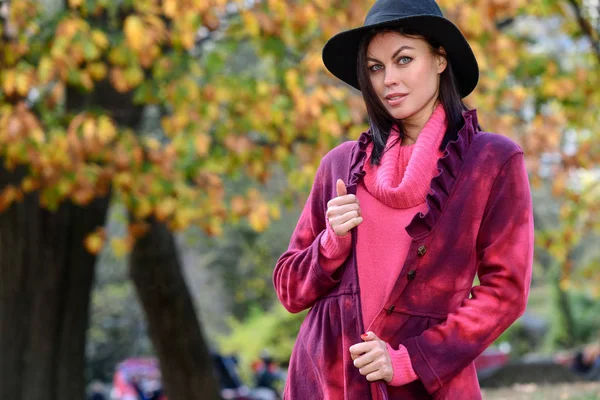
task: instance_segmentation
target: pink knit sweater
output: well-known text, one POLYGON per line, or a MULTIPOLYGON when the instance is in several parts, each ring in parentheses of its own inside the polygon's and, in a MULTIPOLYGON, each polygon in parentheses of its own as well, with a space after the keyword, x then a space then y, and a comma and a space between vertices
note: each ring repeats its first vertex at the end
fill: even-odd
MULTIPOLYGON (((393 145, 398 139, 397 133, 390 135, 380 166, 371 166, 368 160, 364 166, 365 173, 364 182, 358 186, 357 193, 364 222, 357 227, 357 254, 358 274, 361 291, 361 298, 363 321, 367 332, 375 316, 379 313, 391 291, 404 263, 412 239, 404 229, 418 212, 428 212, 425 200, 431 180, 437 173, 436 163, 441 154, 439 148, 447 126, 443 107, 439 104, 419 135, 415 144, 407 146, 393 145)), ((350 252, 351 244, 351 235, 338 237, 328 225, 326 233, 322 236, 320 260, 323 267, 332 273, 341 265, 350 252)), ((413 370, 406 348, 401 345, 397 351, 388 345, 394 371, 393 378, 389 385, 401 386, 419 378, 413 370)), ((371 144, 367 150, 369 158, 372 150, 371 144)))

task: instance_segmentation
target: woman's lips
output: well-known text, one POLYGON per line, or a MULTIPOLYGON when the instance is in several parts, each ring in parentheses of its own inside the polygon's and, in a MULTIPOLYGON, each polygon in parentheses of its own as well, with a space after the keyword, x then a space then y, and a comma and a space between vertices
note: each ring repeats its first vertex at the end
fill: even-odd
POLYGON ((386 96, 386 100, 389 105, 393 107, 396 106, 400 105, 408 95, 388 95, 390 96, 386 96))

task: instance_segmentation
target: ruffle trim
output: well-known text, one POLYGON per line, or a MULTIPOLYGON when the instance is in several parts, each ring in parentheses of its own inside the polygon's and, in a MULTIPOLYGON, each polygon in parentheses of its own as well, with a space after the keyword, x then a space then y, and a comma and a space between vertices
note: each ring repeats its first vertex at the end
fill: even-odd
POLYGON ((356 149, 353 155, 350 167, 350 174, 347 186, 347 189, 351 192, 356 193, 356 188, 359 182, 363 179, 366 174, 364 167, 364 163, 367 162, 368 154, 368 146, 372 139, 372 133, 370 129, 365 132, 363 132, 357 141, 356 149))
MULTIPOLYGON (((420 237, 431 231, 440 218, 446 202, 450 196, 453 186, 462 168, 464 160, 474 137, 479 132, 477 114, 475 108, 462 113, 465 123, 457 135, 457 139, 448 143, 437 163, 438 174, 432 178, 429 192, 426 197, 426 203, 429 210, 425 213, 418 213, 405 229, 412 238, 420 237)), ((369 129, 361 135, 357 141, 357 147, 352 159, 348 187, 355 193, 356 187, 366 174, 363 167, 367 159, 367 148, 372 139, 372 134, 369 129)))

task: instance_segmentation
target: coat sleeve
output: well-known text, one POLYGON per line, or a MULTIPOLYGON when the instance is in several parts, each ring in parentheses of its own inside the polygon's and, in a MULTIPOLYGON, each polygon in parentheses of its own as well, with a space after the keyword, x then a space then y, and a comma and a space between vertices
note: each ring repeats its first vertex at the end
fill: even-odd
POLYGON ((283 305, 289 312, 296 313, 311 307, 317 299, 329 292, 340 280, 336 273, 337 268, 329 265, 324 269, 321 243, 322 237, 326 231, 325 213, 330 196, 331 171, 328 167, 330 161, 324 159, 319 167, 310 193, 292 236, 287 251, 281 255, 276 264, 273 276, 273 282, 279 299, 283 305))
POLYGON ((533 258, 533 214, 530 190, 523 155, 520 151, 507 160, 496 177, 488 199, 477 239, 478 273, 480 284, 472 289, 470 299, 465 300, 459 309, 449 315, 444 323, 431 327, 418 336, 406 340, 403 344, 408 349, 414 370, 430 394, 435 392, 467 366, 525 311, 529 291, 533 258))

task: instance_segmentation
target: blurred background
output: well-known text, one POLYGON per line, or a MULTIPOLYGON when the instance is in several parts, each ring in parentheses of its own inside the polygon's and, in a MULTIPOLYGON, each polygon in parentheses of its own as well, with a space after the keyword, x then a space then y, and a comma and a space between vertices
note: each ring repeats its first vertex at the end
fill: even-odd
MULTIPOLYGON (((0 0, 0 394, 13 400, 116 399, 168 398, 172 400, 232 398, 275 399, 284 385, 286 364, 304 314, 289 315, 278 303, 270 278, 278 256, 285 250, 322 155, 342 141, 355 140, 368 127, 360 93, 333 78, 322 66, 321 49, 328 38, 342 30, 361 25, 372 0, 0 0)), ((600 399, 600 0, 438 0, 446 15, 462 29, 478 59, 482 73, 477 90, 465 100, 478 111, 482 129, 511 137, 525 149, 534 204, 536 241, 533 281, 527 312, 476 361, 485 399, 600 399)))

